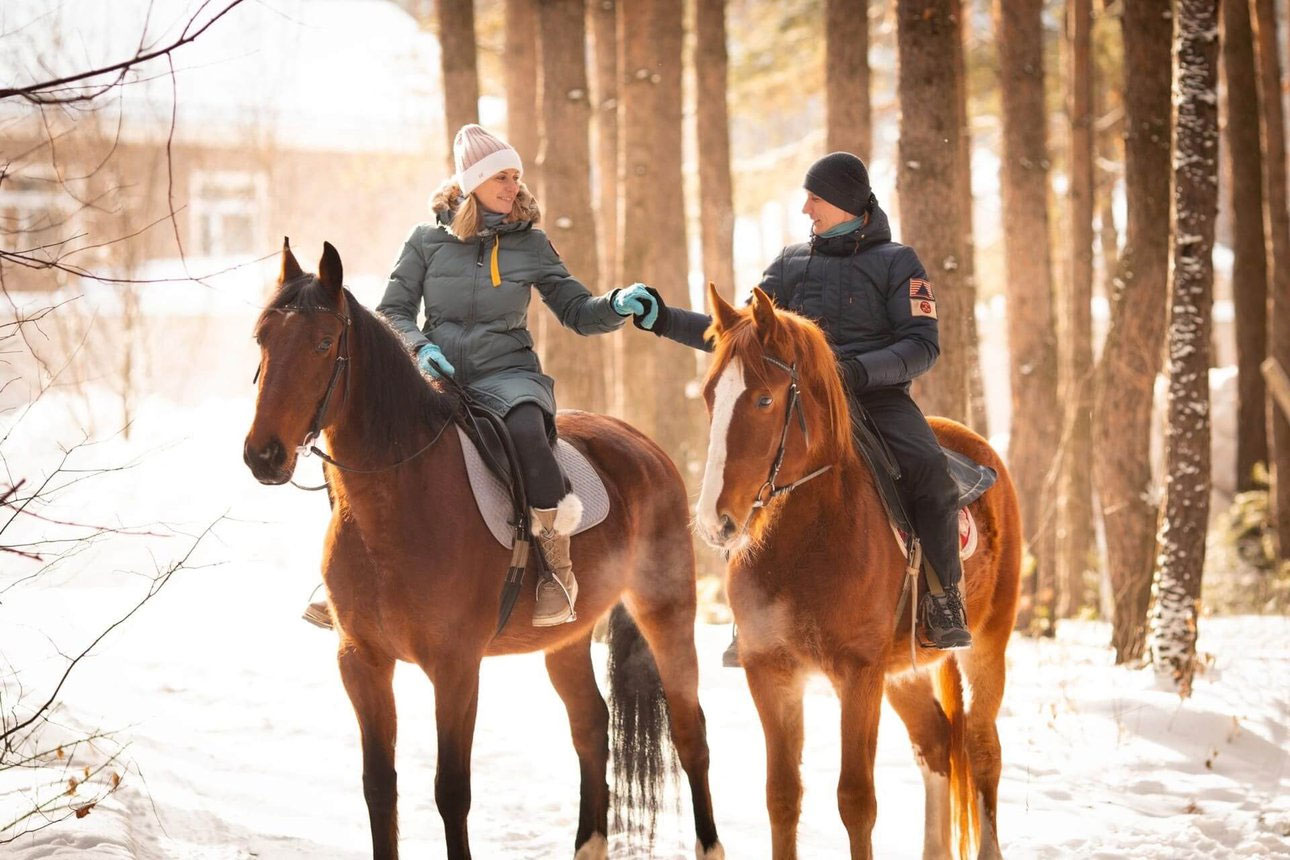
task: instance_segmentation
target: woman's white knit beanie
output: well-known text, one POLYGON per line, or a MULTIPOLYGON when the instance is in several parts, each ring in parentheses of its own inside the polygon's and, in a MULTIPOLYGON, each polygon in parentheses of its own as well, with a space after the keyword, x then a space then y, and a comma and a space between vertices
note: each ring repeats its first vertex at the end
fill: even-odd
POLYGON ((454 139, 453 150, 457 181, 464 194, 469 194, 484 181, 505 169, 522 170, 522 162, 516 150, 503 140, 487 131, 477 124, 466 124, 458 131, 454 139))

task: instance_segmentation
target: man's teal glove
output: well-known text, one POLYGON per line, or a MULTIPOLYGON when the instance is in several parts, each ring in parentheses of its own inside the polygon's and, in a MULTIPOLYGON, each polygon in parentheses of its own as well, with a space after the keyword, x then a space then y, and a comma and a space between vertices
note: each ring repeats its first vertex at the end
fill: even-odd
POLYGON ((634 316, 639 327, 651 331, 658 319, 660 304, 656 293, 642 283, 635 283, 628 287, 615 291, 611 304, 614 310, 621 316, 634 316))
POLYGON ((425 373, 436 379, 455 374, 455 369, 437 345, 432 343, 427 343, 421 347, 417 354, 417 365, 425 373))

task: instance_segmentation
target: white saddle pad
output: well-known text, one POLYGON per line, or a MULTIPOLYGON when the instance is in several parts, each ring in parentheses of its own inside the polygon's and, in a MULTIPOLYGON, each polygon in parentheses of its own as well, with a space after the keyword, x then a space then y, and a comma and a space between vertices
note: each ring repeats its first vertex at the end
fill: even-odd
MULTIPOLYGON (((461 428, 457 429, 472 490, 479 511, 493 536, 505 548, 511 548, 514 535, 514 526, 511 522, 512 512, 511 495, 503 483, 490 471, 473 443, 461 428)), ((572 485, 572 491, 578 495, 583 504, 582 519, 572 533, 577 534, 603 522, 609 511, 609 497, 600 476, 583 454, 563 439, 558 439, 555 450, 557 459, 572 485)))

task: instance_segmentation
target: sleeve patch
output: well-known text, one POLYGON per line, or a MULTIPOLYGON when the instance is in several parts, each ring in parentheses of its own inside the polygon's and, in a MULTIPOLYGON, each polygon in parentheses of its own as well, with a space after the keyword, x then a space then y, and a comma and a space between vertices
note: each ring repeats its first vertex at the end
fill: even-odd
POLYGON ((936 302, 929 281, 919 278, 911 278, 909 282, 910 284, 910 295, 911 299, 924 300, 930 302, 936 302))
POLYGON ((911 306, 911 316, 916 317, 927 317, 933 319, 937 319, 936 304, 933 300, 911 298, 910 302, 911 306))

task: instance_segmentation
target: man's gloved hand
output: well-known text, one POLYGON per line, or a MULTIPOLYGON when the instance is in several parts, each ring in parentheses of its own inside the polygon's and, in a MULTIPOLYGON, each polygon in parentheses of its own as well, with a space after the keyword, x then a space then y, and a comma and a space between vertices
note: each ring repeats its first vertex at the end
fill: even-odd
POLYGON ((838 364, 838 372, 847 390, 853 393, 861 392, 868 387, 868 373, 857 357, 851 357, 840 360, 838 364))
POLYGON ((427 343, 421 347, 417 354, 417 364, 421 371, 436 379, 455 374, 455 369, 437 345, 432 343, 427 343))
POLYGON ((658 292, 653 288, 641 283, 635 283, 628 287, 615 291, 611 301, 612 308, 621 316, 632 316, 635 326, 645 330, 654 331, 661 316, 665 316, 667 312, 666 306, 658 292))

